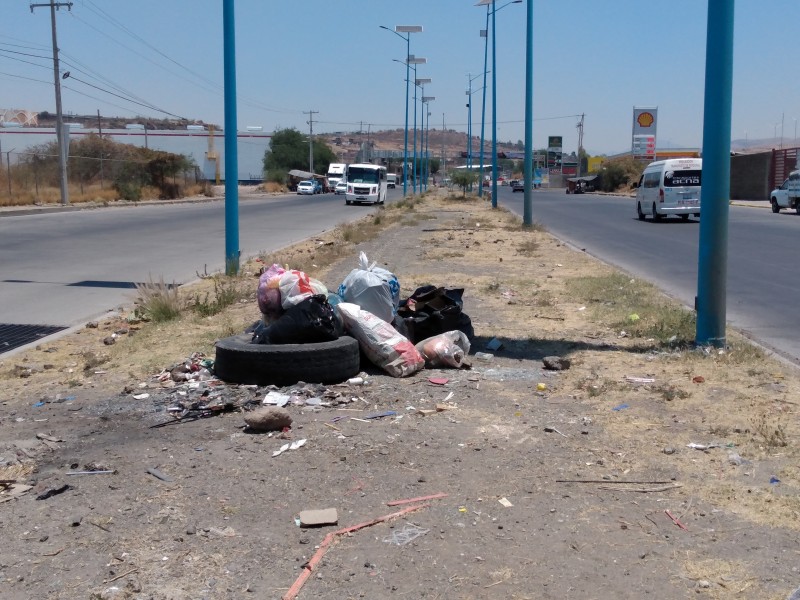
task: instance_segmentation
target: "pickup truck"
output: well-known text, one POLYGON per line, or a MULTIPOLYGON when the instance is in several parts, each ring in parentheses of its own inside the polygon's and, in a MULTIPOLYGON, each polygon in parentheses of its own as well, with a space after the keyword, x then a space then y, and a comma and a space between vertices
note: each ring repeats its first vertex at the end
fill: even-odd
POLYGON ((795 209, 798 214, 800 214, 800 170, 790 172, 789 178, 785 180, 781 186, 771 192, 770 197, 771 208, 773 213, 779 213, 782 208, 795 209))
POLYGON ((525 186, 524 181, 516 180, 512 180, 509 184, 512 189, 512 192, 524 192, 524 188, 525 186))

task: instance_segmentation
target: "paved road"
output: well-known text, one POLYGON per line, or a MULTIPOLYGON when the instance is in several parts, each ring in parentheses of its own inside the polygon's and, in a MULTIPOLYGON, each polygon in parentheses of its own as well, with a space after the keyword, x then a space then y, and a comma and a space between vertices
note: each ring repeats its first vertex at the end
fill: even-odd
MULTIPOLYGON (((134 299, 133 283, 163 277, 166 282, 186 283, 207 269, 209 273, 223 269, 225 248, 224 200, 210 202, 139 206, 2 217, 0 224, 0 324, 44 324, 70 326, 85 322, 134 299)), ((367 206, 345 206, 344 197, 331 194, 305 196, 291 195, 244 199, 240 203, 240 246, 243 256, 252 256, 263 250, 272 251, 332 228, 340 223, 359 218, 374 208, 367 206)), ((390 190, 390 201, 402 194, 396 190, 390 190)))
MULTIPOLYGON (((693 306, 697 287, 699 224, 695 218, 686 223, 674 217, 658 223, 637 221, 633 199, 600 195, 567 195, 562 191, 536 190, 533 195, 533 219, 542 223, 558 237, 589 253, 654 283, 689 306, 693 306)), ((793 251, 800 236, 800 216, 786 212, 776 215, 763 208, 731 206, 729 220, 727 321, 793 361, 800 364, 800 323, 792 317, 800 301, 800 282, 793 272, 793 251)), ((521 215, 523 207, 523 195, 501 187, 498 196, 500 204, 521 215)))

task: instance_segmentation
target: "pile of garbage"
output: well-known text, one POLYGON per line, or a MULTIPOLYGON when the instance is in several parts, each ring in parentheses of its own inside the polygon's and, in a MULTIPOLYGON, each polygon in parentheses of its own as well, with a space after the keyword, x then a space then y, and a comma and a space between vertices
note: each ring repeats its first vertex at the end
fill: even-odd
POLYGON ((400 283, 394 273, 370 263, 365 253, 361 251, 358 266, 349 273, 333 293, 325 284, 302 271, 287 268, 274 264, 263 271, 259 278, 257 297, 262 319, 247 330, 253 344, 323 344, 347 335, 357 340, 361 352, 374 364, 395 377, 406 377, 426 367, 441 368, 460 368, 469 366, 466 360, 474 332, 469 317, 463 312, 462 289, 450 289, 430 285, 419 288, 408 298, 400 300, 400 283))

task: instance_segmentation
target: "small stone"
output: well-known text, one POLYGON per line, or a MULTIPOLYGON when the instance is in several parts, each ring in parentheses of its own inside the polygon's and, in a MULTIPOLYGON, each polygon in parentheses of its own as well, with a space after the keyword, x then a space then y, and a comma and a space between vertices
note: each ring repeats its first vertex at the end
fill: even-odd
POLYGON ((292 422, 292 418, 290 414, 286 409, 279 407, 263 407, 247 413, 244 415, 244 419, 249 428, 258 431, 278 431, 291 426, 292 422))
POLYGON ((97 329, 99 325, 96 321, 91 321, 86 324, 86 328, 93 329, 97 329))
POLYGON ((665 447, 662 451, 663 453, 667 455, 671 455, 676 453, 676 449, 671 447, 665 447))
POLYGON ((103 343, 108 346, 112 345, 116 343, 116 339, 112 336, 108 336, 103 339, 103 343))
POLYGON ((709 581, 705 580, 699 580, 697 584, 699 588, 701 588, 706 589, 711 587, 711 583, 709 581))
POLYGON ((557 356, 549 356, 543 358, 542 361, 544 368, 557 371, 569 369, 571 365, 571 361, 565 358, 557 356))
POLYGON ((192 524, 191 523, 188 527, 187 525, 186 534, 189 535, 195 535, 196 533, 196 525, 192 524))

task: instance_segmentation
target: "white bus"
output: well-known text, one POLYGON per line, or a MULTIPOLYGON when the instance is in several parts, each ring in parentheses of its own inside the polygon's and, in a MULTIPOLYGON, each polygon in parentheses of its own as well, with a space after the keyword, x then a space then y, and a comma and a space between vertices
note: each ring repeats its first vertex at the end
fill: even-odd
POLYGON ((384 166, 372 164, 349 164, 347 168, 346 180, 347 186, 346 195, 346 206, 355 203, 361 203, 384 204, 387 193, 387 170, 384 166))

